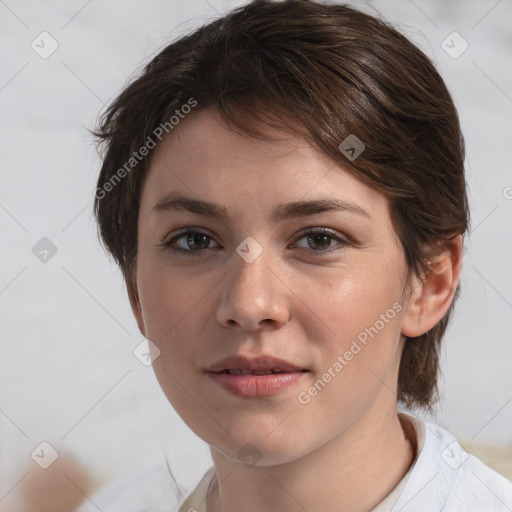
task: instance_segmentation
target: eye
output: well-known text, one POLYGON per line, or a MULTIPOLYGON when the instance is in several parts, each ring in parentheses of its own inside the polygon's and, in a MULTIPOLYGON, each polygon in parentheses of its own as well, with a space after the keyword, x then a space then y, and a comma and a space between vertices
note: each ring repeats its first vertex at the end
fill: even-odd
POLYGON ((164 248, 171 251, 189 255, 199 255, 203 251, 210 248, 210 242, 214 240, 205 233, 194 228, 188 228, 170 240, 159 244, 164 248))
POLYGON ((311 229, 303 234, 298 240, 305 239, 307 245, 309 249, 305 249, 309 254, 320 255, 328 254, 341 249, 351 244, 349 242, 328 228, 319 228, 313 230, 311 229), (338 242, 334 246, 330 244, 334 241, 338 242))
MULTIPOLYGON (((306 255, 322 256, 342 249, 352 244, 346 240, 334 231, 328 228, 318 228, 305 231, 297 240, 299 241, 305 239, 307 247, 296 245, 291 247, 299 247, 300 251, 308 254, 306 255), (338 242, 332 246, 333 241, 338 242)), ((194 256, 203 254, 208 249, 214 248, 210 245, 214 239, 204 232, 194 228, 187 228, 179 233, 175 236, 159 245, 166 250, 187 255, 194 256)))

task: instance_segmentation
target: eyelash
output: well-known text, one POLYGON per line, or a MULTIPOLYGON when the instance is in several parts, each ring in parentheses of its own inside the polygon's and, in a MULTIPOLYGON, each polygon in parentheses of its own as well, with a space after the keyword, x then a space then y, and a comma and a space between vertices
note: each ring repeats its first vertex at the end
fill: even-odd
MULTIPOLYGON (((338 242, 338 248, 330 248, 326 250, 308 250, 303 248, 299 248, 300 252, 307 252, 309 256, 311 253, 317 256, 323 256, 341 250, 346 247, 352 245, 350 242, 335 234, 336 233, 328 228, 318 228, 316 229, 311 229, 302 233, 297 239, 297 241, 309 235, 316 235, 318 234, 326 236, 338 242)), ((180 248, 175 248, 171 246, 183 237, 193 234, 198 234, 203 235, 212 240, 214 239, 206 233, 195 228, 187 228, 168 241, 159 244, 163 249, 188 256, 201 256, 204 252, 210 248, 195 250, 188 250, 180 248)))

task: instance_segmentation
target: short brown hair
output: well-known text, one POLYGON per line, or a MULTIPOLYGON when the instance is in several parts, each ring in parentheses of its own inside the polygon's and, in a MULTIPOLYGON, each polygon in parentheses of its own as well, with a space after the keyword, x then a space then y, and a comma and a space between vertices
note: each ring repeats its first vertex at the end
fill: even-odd
MULTIPOLYGON (((121 93, 104 112, 95 135, 104 151, 95 202, 95 212, 102 241, 121 268, 128 286, 134 286, 137 251, 137 225, 141 188, 150 160, 150 154, 133 162, 133 155, 150 140, 161 125, 171 129, 169 119, 193 98, 197 109, 216 106, 231 129, 253 137, 266 138, 264 131, 257 128, 268 126, 302 138, 332 158, 364 183, 386 195, 390 201, 390 214, 402 245, 409 271, 420 277, 429 271, 429 255, 421 249, 467 230, 469 221, 464 170, 464 145, 456 109, 444 83, 429 58, 403 35, 384 21, 343 5, 324 5, 311 0, 255 0, 203 26, 164 48, 121 93), (355 159, 348 158, 338 147, 351 134, 364 143, 364 151, 355 159)), ((430 408, 437 398, 440 344, 459 291, 458 286, 453 302, 441 321, 424 335, 406 339, 399 370, 398 399, 409 406, 430 408)))

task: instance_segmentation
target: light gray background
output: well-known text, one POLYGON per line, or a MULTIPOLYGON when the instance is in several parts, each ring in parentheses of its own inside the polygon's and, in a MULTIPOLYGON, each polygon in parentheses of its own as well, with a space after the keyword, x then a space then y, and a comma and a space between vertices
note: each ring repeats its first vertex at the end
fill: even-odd
MULTIPOLYGON (((20 480, 32 463, 30 454, 42 440, 77 454, 100 481, 141 466, 166 453, 179 468, 184 481, 193 483, 209 465, 209 450, 180 420, 164 397, 151 370, 136 359, 131 351, 143 340, 134 321, 119 271, 99 247, 91 209, 99 161, 86 128, 92 128, 101 109, 118 93, 130 75, 171 40, 245 2, 229 0, 71 1, 32 1, 0 0, 0 138, 1 150, 0 227, 2 251, 0 277, 0 498, 20 480), (60 46, 48 59, 42 59, 30 46, 43 30, 49 32, 60 46), (36 258, 31 249, 42 237, 48 237, 59 250, 46 264, 36 258)), ((512 177, 509 155, 512 146, 511 1, 374 0, 348 3, 371 13, 378 11, 415 41, 435 61, 455 99, 467 144, 467 173, 473 222, 463 269, 461 297, 445 341, 441 403, 435 420, 458 436, 501 444, 512 442, 512 272, 512 177), (455 30, 469 43, 469 48, 455 60, 440 45, 455 30)))

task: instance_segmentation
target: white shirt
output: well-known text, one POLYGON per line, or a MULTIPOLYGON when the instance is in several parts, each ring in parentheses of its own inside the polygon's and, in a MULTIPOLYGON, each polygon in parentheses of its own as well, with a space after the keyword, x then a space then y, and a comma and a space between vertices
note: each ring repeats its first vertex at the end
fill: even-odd
MULTIPOLYGON (((462 449, 455 437, 434 423, 425 422, 412 416, 400 413, 403 419, 412 423, 416 433, 417 443, 417 455, 415 461, 407 473, 388 496, 370 512, 512 512, 512 483, 479 460, 462 449)), ((111 483, 91 498, 92 502, 87 502, 76 512, 96 512, 98 507, 104 512, 187 512, 191 511, 205 512, 205 502, 208 489, 215 475, 215 467, 211 466, 194 490, 189 494, 178 484, 174 482, 166 469, 155 467, 130 479, 111 483)))

